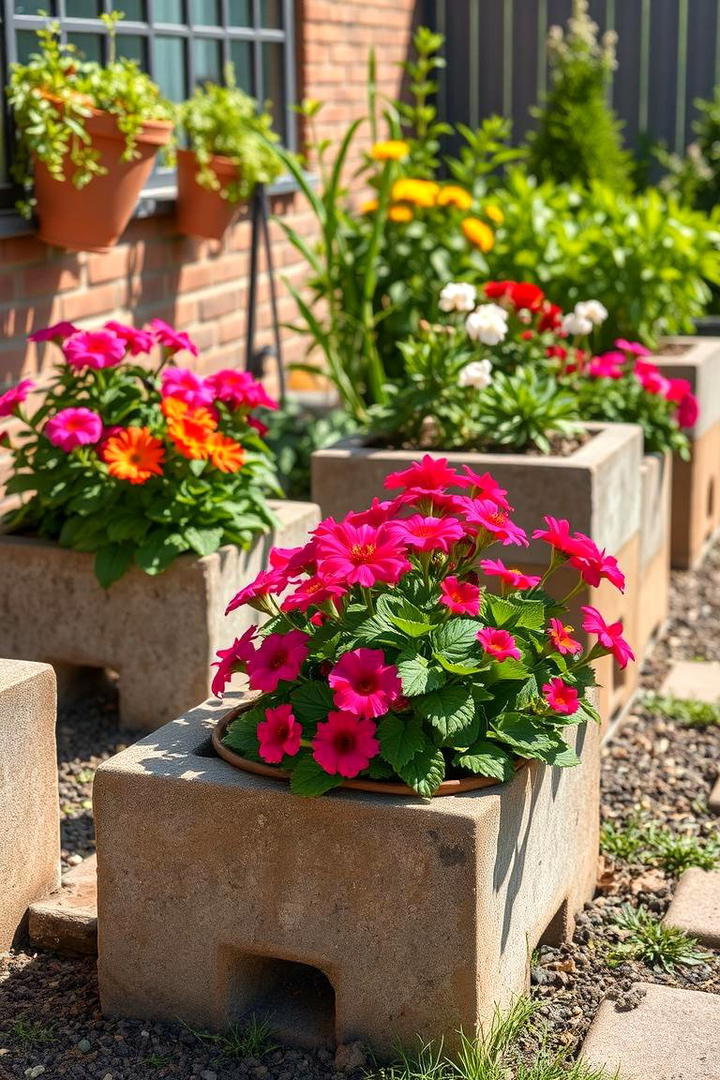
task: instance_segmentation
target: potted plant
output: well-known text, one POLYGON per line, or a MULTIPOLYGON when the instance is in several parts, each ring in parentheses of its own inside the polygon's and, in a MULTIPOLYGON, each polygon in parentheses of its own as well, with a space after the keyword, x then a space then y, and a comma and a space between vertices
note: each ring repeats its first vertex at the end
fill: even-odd
POLYGON ((13 442, 9 494, 23 494, 24 502, 3 519, 0 541, 0 608, 4 614, 0 631, 0 653, 112 668, 121 672, 121 707, 125 724, 156 727, 165 715, 207 693, 206 656, 214 651, 216 627, 207 609, 264 566, 263 534, 274 528, 286 543, 297 528, 318 519, 309 505, 278 503, 279 519, 266 497, 279 492, 271 456, 262 439, 262 426, 253 414, 257 406, 276 407, 261 385, 246 372, 227 369, 203 378, 176 363, 179 353, 198 354, 189 336, 156 319, 144 330, 113 322, 96 331, 81 331, 66 322, 38 332, 32 338, 58 345, 62 354, 34 411, 25 404, 34 387, 29 379, 0 396, 0 416, 14 416, 24 427, 13 442), (177 660, 148 679, 148 669, 156 666, 163 648, 177 660), (128 633, 127 619, 137 619, 135 631, 128 633), (178 635, 176 619, 183 619, 183 632, 178 635))
POLYGON ((257 184, 270 184, 281 172, 281 162, 272 145, 278 136, 272 131, 272 119, 269 113, 259 110, 257 102, 236 86, 232 66, 227 66, 225 86, 209 82, 196 89, 192 97, 179 107, 179 121, 187 141, 187 148, 177 151, 178 178, 177 228, 183 234, 220 240, 242 203, 248 200, 257 184))
POLYGON ((27 64, 12 64, 8 96, 14 115, 17 138, 13 175, 27 195, 17 206, 26 217, 34 206, 38 217, 40 238, 50 244, 72 250, 104 251, 115 244, 127 225, 143 186, 150 175, 158 150, 169 142, 173 128, 171 108, 150 78, 131 60, 115 57, 115 29, 120 13, 102 15, 108 29, 110 57, 106 66, 82 59, 72 44, 61 44, 59 23, 51 23, 38 33, 39 51, 31 56, 27 64))
POLYGON ((586 535, 571 532, 567 521, 548 516, 532 537, 551 551, 543 574, 529 575, 488 554, 493 545, 527 547, 530 537, 513 519, 507 494, 489 474, 451 468, 446 460, 427 455, 384 481, 391 497, 341 519, 323 521, 307 544, 292 551, 270 552, 270 568, 231 599, 228 612, 246 603, 269 617, 259 632, 253 627, 219 655, 213 690, 221 695, 235 671, 246 673, 250 688, 263 696, 217 732, 216 744, 221 754, 244 769, 287 778, 296 794, 317 795, 341 785, 429 797, 510 779, 523 760, 536 759, 551 765, 570 766, 579 762, 561 734, 565 726, 600 719, 586 692, 594 683, 592 661, 611 654, 622 670, 633 657, 618 621, 609 626, 593 606, 582 607, 582 626, 594 643, 585 649, 568 623, 568 601, 588 584, 605 578, 617 589, 625 587, 622 572, 586 535), (562 566, 572 573, 571 587, 560 601, 545 590, 562 566))

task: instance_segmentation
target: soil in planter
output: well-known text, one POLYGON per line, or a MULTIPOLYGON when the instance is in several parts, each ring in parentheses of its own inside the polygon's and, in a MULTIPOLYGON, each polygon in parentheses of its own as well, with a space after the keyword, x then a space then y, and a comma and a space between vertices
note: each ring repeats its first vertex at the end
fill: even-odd
POLYGON ((420 453, 432 452, 440 454, 445 453, 476 453, 494 455, 519 454, 530 457, 544 457, 548 456, 565 458, 571 456, 589 442, 595 435, 591 432, 583 431, 574 436, 568 436, 557 433, 549 435, 550 451, 547 456, 533 446, 521 451, 499 446, 483 447, 479 445, 443 447, 438 448, 430 438, 426 443, 421 442, 419 446, 405 442, 399 443, 391 439, 373 435, 368 436, 363 445, 368 448, 391 450, 416 451, 420 453))
POLYGON ((690 349, 694 347, 694 343, 675 342, 664 345, 655 350, 655 355, 663 357, 681 355, 687 353, 690 349))

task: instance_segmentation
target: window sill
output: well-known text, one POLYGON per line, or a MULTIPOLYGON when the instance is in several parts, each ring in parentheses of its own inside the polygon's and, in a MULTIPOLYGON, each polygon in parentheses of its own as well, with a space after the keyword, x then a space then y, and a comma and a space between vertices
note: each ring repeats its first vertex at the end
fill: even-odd
MULTIPOLYGON (((176 203, 177 189, 173 182, 166 185, 147 189, 140 198, 133 214, 133 219, 142 219, 170 212, 176 203)), ((24 219, 13 210, 0 210, 0 239, 34 234, 36 230, 34 223, 24 219)), ((300 189, 296 181, 290 174, 282 177, 267 189, 269 197, 293 194, 300 189)), ((305 174, 308 181, 314 187, 317 183, 317 177, 313 174, 305 174)))

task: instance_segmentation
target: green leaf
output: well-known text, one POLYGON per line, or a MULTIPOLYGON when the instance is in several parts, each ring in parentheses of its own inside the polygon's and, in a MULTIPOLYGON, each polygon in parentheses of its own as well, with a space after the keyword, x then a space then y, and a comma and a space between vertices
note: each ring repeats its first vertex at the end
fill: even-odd
POLYGON ((418 655, 397 663, 398 673, 402 683, 404 696, 413 697, 436 689, 444 683, 444 675, 435 668, 430 667, 429 662, 425 657, 418 655))
POLYGON ((160 534, 156 532, 137 549, 135 558, 138 564, 145 572, 152 575, 161 573, 168 567, 177 556, 187 550, 187 545, 182 536, 176 533, 166 534, 160 534))
POLYGON ((492 723, 493 729, 501 741, 508 744, 520 752, 522 756, 540 760, 550 765, 565 767, 578 764, 579 760, 574 751, 569 748, 558 731, 548 726, 542 718, 509 713, 495 719, 492 723))
POLYGON ((445 775, 445 765, 444 758, 440 750, 431 749, 426 752, 418 753, 400 769, 397 770, 403 781, 411 787, 420 795, 427 798, 432 796, 444 779, 445 775))
POLYGON ((107 589, 116 581, 123 576, 133 562, 134 552, 133 544, 110 544, 98 549, 95 555, 94 564, 95 575, 103 589, 107 589))
POLYGON ((478 657, 478 644, 476 636, 481 624, 471 619, 456 618, 433 631, 432 640, 433 649, 436 656, 444 666, 455 664, 461 665, 469 659, 478 657))
POLYGON ((392 612, 389 616, 391 623, 409 636, 414 638, 424 636, 432 630, 433 625, 426 614, 406 600, 401 604, 396 612, 392 612))
POLYGON ((449 684, 413 701, 419 716, 426 718, 444 739, 448 738, 469 727, 475 719, 475 702, 471 690, 458 684, 449 684))
POLYGON ((524 679, 528 678, 528 668, 521 662, 513 657, 509 657, 497 665, 494 674, 497 681, 524 679))
POLYGON ((240 713, 229 725, 222 740, 224 745, 243 756, 255 761, 259 761, 257 729, 259 723, 265 719, 265 712, 263 707, 254 707, 240 713))
POLYGON ((465 768, 478 775, 492 777, 504 782, 512 778, 514 771, 513 759, 503 750, 494 743, 487 740, 479 740, 465 752, 456 755, 453 760, 454 764, 465 768))
POLYGON ((423 725, 420 717, 415 716, 405 719, 391 712, 380 720, 377 731, 383 757, 398 771, 404 766, 418 753, 422 751, 427 752, 434 749, 423 732, 423 725))
POLYGON ((291 773, 290 788, 293 794, 312 797, 321 795, 330 790, 341 785, 344 779, 340 776, 328 774, 308 755, 300 758, 291 773))
POLYGON ((207 528, 199 528, 191 526, 184 529, 183 535, 188 547, 195 551, 198 555, 203 556, 210 555, 221 546, 224 531, 223 527, 207 528))
POLYGON ((327 682, 317 681, 311 681, 301 684, 291 691, 290 700, 298 720, 307 723, 315 723, 326 719, 328 712, 334 708, 333 693, 327 682))
POLYGON ((485 594, 485 612, 489 612, 491 618, 494 624, 499 628, 503 628, 512 622, 516 614, 516 609, 514 604, 506 598, 490 594, 485 594))
POLYGON ((546 623, 546 608, 543 603, 518 597, 514 602, 519 613, 515 623, 516 626, 535 631, 543 631, 546 623))

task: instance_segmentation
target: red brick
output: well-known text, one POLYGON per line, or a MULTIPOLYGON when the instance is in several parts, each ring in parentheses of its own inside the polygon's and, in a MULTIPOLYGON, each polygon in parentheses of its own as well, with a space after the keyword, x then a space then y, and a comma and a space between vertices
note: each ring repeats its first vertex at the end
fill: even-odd
POLYGON ((201 320, 213 319, 233 311, 239 307, 241 298, 238 290, 234 288, 224 292, 216 291, 199 300, 201 320))
POLYGON ((118 280, 129 273, 131 265, 131 249, 124 245, 103 254, 89 254, 87 264, 88 280, 90 284, 94 284, 118 280))
POLYGON ((33 235, 24 235, 4 239, 0 246, 0 260, 3 265, 22 264, 33 262, 44 262, 48 255, 49 249, 33 235))
POLYGON ((62 317, 70 321, 91 318, 100 314, 109 315, 113 312, 117 304, 117 286, 113 283, 98 286, 63 298, 62 303, 62 317))
POLYGON ((41 265, 28 268, 22 273, 22 292, 24 296, 54 295, 59 292, 65 292, 78 287, 81 281, 81 267, 78 259, 70 257, 66 262, 52 261, 41 265))

